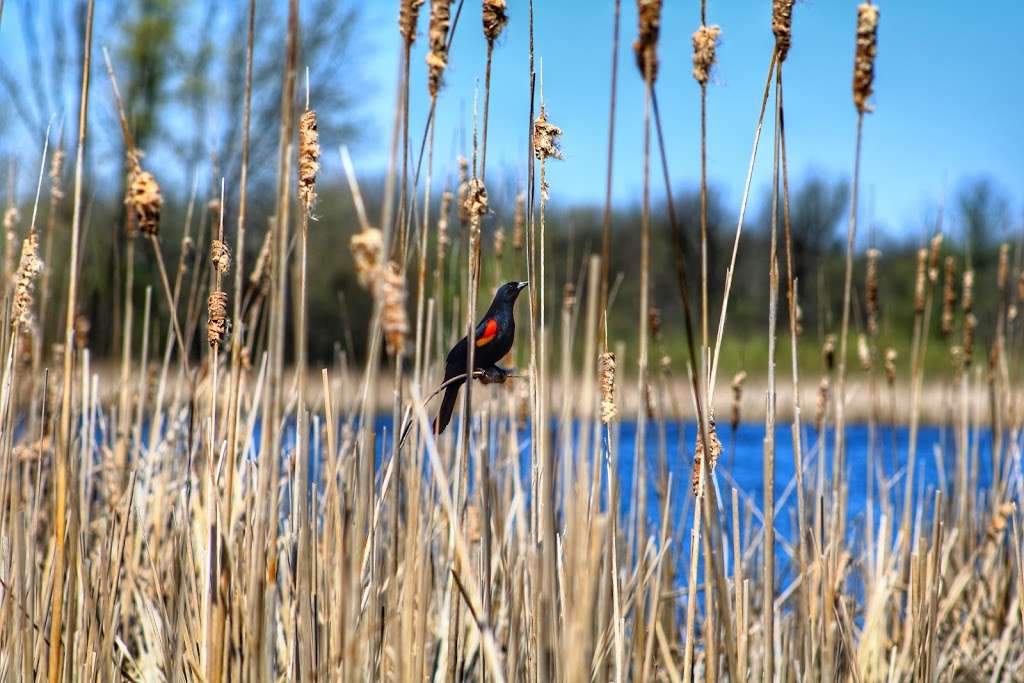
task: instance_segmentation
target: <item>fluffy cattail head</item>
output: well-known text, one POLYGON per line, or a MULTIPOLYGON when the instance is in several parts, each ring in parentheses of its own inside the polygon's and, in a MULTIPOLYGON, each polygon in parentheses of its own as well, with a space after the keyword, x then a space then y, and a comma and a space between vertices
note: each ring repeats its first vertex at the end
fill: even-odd
POLYGON ((403 37, 407 45, 411 45, 415 41, 416 29, 420 8, 423 4, 425 0, 401 0, 399 18, 398 22, 400 33, 403 37))
POLYGON ((482 180, 478 178, 474 178, 469 181, 465 201, 465 210, 469 217, 469 221, 471 225, 475 226, 475 230, 479 231, 479 219, 488 212, 489 202, 487 192, 482 180))
POLYGON ((941 254, 941 246, 943 241, 943 237, 942 233, 936 233, 930 241, 928 268, 928 279, 930 283, 934 285, 938 280, 939 266, 939 262, 941 254))
POLYGON ((775 36, 777 53, 779 62, 785 61, 791 46, 792 12, 794 0, 773 0, 772 29, 775 36))
MULTIPOLYGON (((307 214, 316 200, 315 182, 319 168, 320 148, 319 143, 316 112, 312 110, 306 110, 300 118, 299 127, 298 193, 307 214)), ((404 7, 408 3, 402 3, 404 7)))
POLYGON ((395 355, 400 354, 404 351, 406 339, 409 331, 409 325, 405 308, 406 294, 404 278, 397 263, 391 260, 385 268, 380 269, 379 280, 376 284, 375 293, 380 300, 381 310, 381 323, 388 353, 395 355))
MULTIPOLYGON (((521 192, 516 195, 513 222, 513 247, 518 250, 522 249, 524 245, 525 202, 526 198, 525 193, 521 192)), ((1024 285, 1022 285, 1022 292, 1024 292, 1024 285)), ((1024 295, 1020 298, 1024 299, 1024 295)))
POLYGON ((534 123, 533 138, 534 153, 537 159, 543 161, 548 158, 562 159, 563 157, 560 147, 560 138, 563 132, 559 127, 549 122, 546 113, 545 108, 541 106, 540 112, 534 123))
POLYGON ((495 232, 494 237, 494 252, 497 259, 502 259, 504 251, 506 238, 505 230, 503 227, 499 227, 495 232))
POLYGON ((716 48, 721 30, 719 26, 707 26, 703 25, 692 35, 693 55, 693 77, 702 86, 706 86, 709 79, 711 70, 716 60, 716 48))
POLYGON ((857 347, 858 359, 862 368, 865 372, 870 371, 872 367, 872 359, 871 350, 865 334, 862 333, 858 335, 857 342, 857 347))
POLYGON ((605 352, 600 354, 598 362, 599 384, 601 396, 600 413, 600 419, 603 424, 609 424, 615 420, 618 414, 615 393, 616 357, 613 352, 605 352))
POLYGON ((59 148, 55 150, 51 160, 51 165, 49 170, 50 190, 52 199, 57 200, 62 199, 64 195, 62 188, 62 170, 65 157, 65 153, 63 149, 59 148))
POLYGON ((426 62, 428 66, 428 90, 432 98, 436 96, 441 86, 443 73, 447 66, 448 52, 448 45, 447 41, 450 23, 451 0, 431 0, 431 9, 429 31, 429 50, 426 56, 426 62))
POLYGON ((657 43, 659 38, 660 26, 661 0, 637 0, 638 12, 638 36, 633 46, 639 70, 645 79, 650 78, 651 84, 656 80, 658 68, 657 43))
POLYGON ((470 205, 469 196, 470 191, 469 162, 464 156, 460 156, 458 160, 459 170, 459 182, 457 190, 458 206, 458 217, 460 222, 464 225, 470 221, 470 214, 469 209, 470 205))
POLYGON ((822 347, 822 355, 825 367, 828 372, 831 372, 834 368, 835 364, 836 344, 836 338, 834 334, 828 334, 822 347))
POLYGON ((731 427, 734 432, 737 430, 741 421, 741 408, 743 392, 743 387, 747 374, 745 371, 739 371, 733 378, 731 384, 733 398, 731 427))
POLYGON ((507 9, 506 0, 483 0, 482 5, 482 18, 483 32, 489 44, 493 44, 498 38, 508 22, 507 9))
POLYGON ((207 326, 208 342, 211 347, 215 349, 223 345, 228 331, 227 310, 227 295, 225 291, 212 291, 208 299, 208 322, 207 326))
POLYGON ((877 28, 879 13, 877 6, 865 3, 858 6, 856 49, 853 80, 853 99, 858 112, 862 114, 873 110, 872 106, 867 103, 873 92, 874 66, 877 50, 877 28))
POLYGON ((151 173, 140 169, 132 174, 125 202, 130 208, 139 228, 144 234, 158 236, 160 231, 160 219, 163 200, 159 185, 151 173))
POLYGON ((213 239, 211 245, 210 257, 213 267, 217 272, 222 274, 227 273, 230 268, 231 260, 230 249, 225 241, 217 239, 213 239))
POLYGON ((916 275, 915 279, 914 302, 915 313, 920 314, 924 312, 925 306, 926 276, 926 269, 928 253, 926 249, 922 248, 918 250, 916 275))
POLYGON ((368 287, 373 283, 376 272, 380 265, 380 258, 383 251, 383 234, 378 228, 367 228, 352 236, 350 240, 350 249, 353 255, 358 279, 362 287, 368 287))
POLYGON ((451 192, 446 190, 442 194, 438 219, 438 247, 439 253, 442 257, 449 242, 448 231, 448 223, 453 196, 451 192))
POLYGON ((943 297, 943 305, 941 317, 941 331, 943 336, 947 337, 952 333, 954 325, 954 309, 956 302, 955 279, 954 260, 952 256, 946 256, 944 264, 943 297))
POLYGON ((973 312, 973 294, 974 272, 972 269, 966 269, 963 275, 962 294, 961 305, 965 314, 973 312))
POLYGON ((717 435, 715 419, 712 411, 708 416, 708 427, 707 427, 709 447, 705 448, 702 436, 702 430, 698 427, 694 452, 694 465, 691 482, 693 492, 696 496, 700 490, 702 470, 705 454, 708 458, 708 470, 713 473, 716 464, 722 452, 722 445, 717 435))
POLYGON ((23 241, 19 264, 14 279, 14 291, 11 316, 12 325, 27 328, 32 324, 33 292, 35 280, 41 272, 43 265, 38 256, 38 241, 36 233, 32 232, 23 241))
POLYGON ((898 355, 896 350, 890 347, 886 349, 884 356, 884 368, 886 380, 890 387, 894 385, 896 377, 896 367, 895 363, 897 359, 898 355))
POLYGON ((880 256, 880 250, 872 248, 867 251, 867 259, 865 285, 865 296, 867 312, 867 327, 870 334, 875 335, 878 331, 879 297, 878 272, 878 260, 880 256))

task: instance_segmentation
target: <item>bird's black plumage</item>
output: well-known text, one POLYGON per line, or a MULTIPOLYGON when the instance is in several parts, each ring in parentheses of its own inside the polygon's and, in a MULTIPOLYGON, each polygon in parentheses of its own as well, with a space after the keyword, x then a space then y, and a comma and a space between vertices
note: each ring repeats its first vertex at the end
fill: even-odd
MULTIPOLYGON (((489 308, 474 331, 474 369, 500 375, 506 372, 496 365, 512 348, 515 333, 514 310, 516 299, 528 283, 512 281, 502 285, 498 290, 489 308)), ((446 388, 433 429, 435 434, 441 434, 450 422, 461 386, 465 382, 465 378, 451 382, 446 388)), ((444 383, 467 373, 469 347, 464 336, 449 352, 446 361, 444 383)))

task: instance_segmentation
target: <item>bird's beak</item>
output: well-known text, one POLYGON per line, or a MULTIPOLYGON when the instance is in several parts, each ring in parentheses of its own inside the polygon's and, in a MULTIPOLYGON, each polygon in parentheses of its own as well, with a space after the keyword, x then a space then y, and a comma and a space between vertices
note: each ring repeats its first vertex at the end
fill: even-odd
POLYGON ((530 284, 526 281, 522 281, 517 283, 517 287, 519 292, 520 292, 524 289, 530 284))

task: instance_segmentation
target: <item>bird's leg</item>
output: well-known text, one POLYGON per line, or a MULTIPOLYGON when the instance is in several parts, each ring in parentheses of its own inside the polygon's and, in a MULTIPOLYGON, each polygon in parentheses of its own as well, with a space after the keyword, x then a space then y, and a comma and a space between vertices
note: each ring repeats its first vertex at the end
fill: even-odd
POLYGON ((481 368, 482 374, 479 379, 482 384, 503 384, 512 372, 495 364, 486 368, 481 368))

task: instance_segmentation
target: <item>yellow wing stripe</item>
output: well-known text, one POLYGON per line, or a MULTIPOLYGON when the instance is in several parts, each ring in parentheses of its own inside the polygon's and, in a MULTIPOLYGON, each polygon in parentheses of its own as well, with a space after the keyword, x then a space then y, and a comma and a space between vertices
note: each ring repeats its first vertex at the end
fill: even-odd
POLYGON ((476 347, 480 347, 485 345, 492 341, 497 336, 498 326, 496 320, 489 320, 486 324, 482 335, 476 339, 475 344, 476 347))

